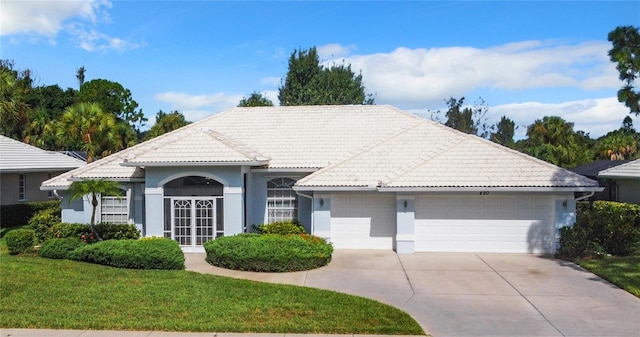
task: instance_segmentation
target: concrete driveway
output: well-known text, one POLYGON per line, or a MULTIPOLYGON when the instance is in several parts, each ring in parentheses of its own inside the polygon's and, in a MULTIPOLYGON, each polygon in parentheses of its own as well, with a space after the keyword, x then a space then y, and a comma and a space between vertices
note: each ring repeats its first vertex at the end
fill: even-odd
POLYGON ((291 284, 332 290, 379 300, 404 310, 410 314, 434 337, 457 336, 640 336, 640 299, 635 297, 571 263, 536 255, 512 254, 467 254, 421 253, 410 255, 398 255, 391 251, 375 251, 336 250, 329 266, 306 272, 268 274, 233 271, 217 268, 207 264, 203 254, 187 254, 187 270, 269 282, 291 284))

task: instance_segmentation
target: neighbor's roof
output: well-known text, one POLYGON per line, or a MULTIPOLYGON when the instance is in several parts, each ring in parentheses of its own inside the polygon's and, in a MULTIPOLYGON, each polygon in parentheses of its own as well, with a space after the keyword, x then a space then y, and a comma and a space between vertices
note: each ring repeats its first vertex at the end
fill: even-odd
POLYGON ((298 181, 298 190, 312 190, 319 187, 348 187, 375 188, 381 190, 439 189, 534 188, 563 188, 598 187, 597 182, 556 166, 475 136, 462 133, 432 121, 425 120, 390 138, 382 140, 368 149, 348 159, 319 171, 298 181))
POLYGON ((630 162, 630 160, 598 160, 591 162, 569 169, 571 171, 578 174, 589 177, 597 177, 600 172, 606 169, 620 165, 630 162))
POLYGON ((4 136, 0 135, 0 172, 6 173, 13 172, 55 171, 70 170, 85 165, 85 162, 57 152, 47 151, 4 136))
POLYGON ((614 167, 601 171, 598 175, 598 177, 609 178, 630 178, 635 179, 640 178, 640 159, 635 160, 625 164, 614 167))
POLYGON ((355 188, 362 187, 409 188, 424 187, 573 187, 598 187, 597 182, 474 136, 467 135, 387 105, 351 105, 347 106, 312 106, 235 108, 218 114, 124 150, 74 171, 43 183, 44 188, 68 185, 67 179, 102 178, 122 180, 144 178, 144 166, 246 165, 283 171, 303 169, 315 173, 298 181, 298 188, 337 187, 355 188))

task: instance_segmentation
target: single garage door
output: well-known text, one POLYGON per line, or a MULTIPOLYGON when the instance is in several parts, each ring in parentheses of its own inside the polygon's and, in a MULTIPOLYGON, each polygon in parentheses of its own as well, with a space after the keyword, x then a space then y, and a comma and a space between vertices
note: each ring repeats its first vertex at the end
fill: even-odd
POLYGON ((393 249, 393 241, 396 234, 396 223, 395 195, 374 193, 366 193, 362 194, 336 194, 331 197, 331 241, 336 249, 393 249))
POLYGON ((554 251, 555 233, 552 218, 553 199, 549 196, 487 195, 470 195, 468 196, 422 196, 416 198, 415 229, 415 251, 420 252, 495 252, 518 253, 548 253, 554 251))

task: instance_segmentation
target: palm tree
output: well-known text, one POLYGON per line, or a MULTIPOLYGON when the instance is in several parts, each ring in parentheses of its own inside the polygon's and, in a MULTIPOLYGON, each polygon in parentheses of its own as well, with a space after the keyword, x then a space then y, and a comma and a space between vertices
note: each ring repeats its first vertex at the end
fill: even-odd
POLYGON ((90 224, 91 230, 95 238, 100 241, 102 240, 96 231, 95 226, 95 215, 98 204, 98 200, 104 195, 107 195, 121 197, 121 191, 117 182, 104 180, 104 179, 84 179, 81 181, 76 181, 71 184, 68 191, 70 195, 68 202, 78 199, 83 199, 86 195, 92 206, 92 210, 90 224))
POLYGON ((121 132, 121 128, 115 115, 103 111, 99 104, 95 103, 78 103, 66 109, 56 126, 57 132, 56 131, 57 138, 66 142, 77 143, 82 144, 81 149, 87 152, 87 161, 92 162, 95 158, 108 155, 126 147, 122 140, 121 132))

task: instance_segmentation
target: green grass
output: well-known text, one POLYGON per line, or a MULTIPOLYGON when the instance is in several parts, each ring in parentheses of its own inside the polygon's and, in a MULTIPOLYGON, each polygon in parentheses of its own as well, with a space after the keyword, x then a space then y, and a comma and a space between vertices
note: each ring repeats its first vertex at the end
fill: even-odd
POLYGON ((584 268, 621 288, 640 298, 640 252, 635 255, 624 257, 616 257, 610 256, 601 258, 585 259, 579 259, 574 261, 584 268))
MULTIPOLYGON (((425 334, 420 326, 407 314, 393 307, 371 300, 339 293, 309 288, 261 283, 182 271, 138 270, 121 269, 65 260, 53 260, 28 256, 10 256, 5 253, 0 256, 0 328, 17 328, 90 329, 232 332, 370 334, 425 334)), ((0 239, 0 249, 4 245, 0 239)))

